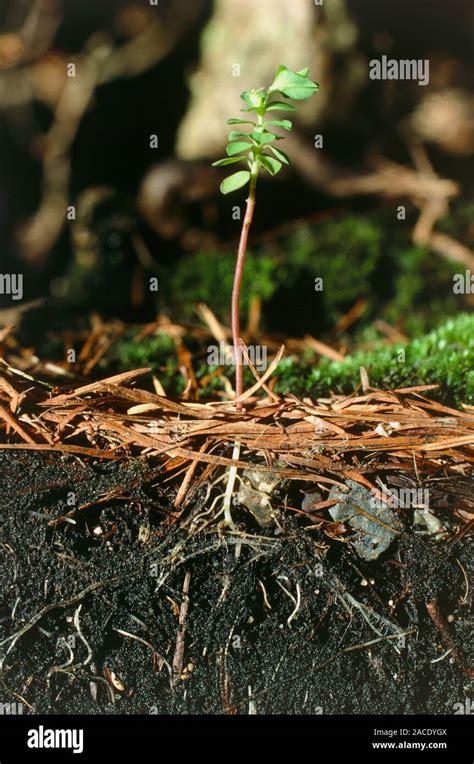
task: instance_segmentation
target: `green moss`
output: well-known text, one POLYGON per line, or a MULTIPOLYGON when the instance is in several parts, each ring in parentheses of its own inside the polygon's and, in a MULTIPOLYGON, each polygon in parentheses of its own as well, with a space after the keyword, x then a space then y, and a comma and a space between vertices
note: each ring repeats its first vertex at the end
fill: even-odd
MULTIPOLYGON (((233 282, 235 259, 234 253, 214 253, 198 252, 179 262, 172 272, 165 272, 161 280, 167 301, 181 318, 189 319, 195 317, 194 308, 200 302, 204 302, 210 306, 219 317, 226 316, 229 308, 233 282)), ((246 259, 241 301, 242 312, 248 311, 253 296, 260 296, 266 301, 273 295, 277 282, 276 277, 277 261, 267 257, 259 257, 250 251, 246 259)))
MULTIPOLYGON (((359 351, 340 362, 332 362, 307 353, 302 358, 293 356, 283 358, 273 376, 276 382, 275 389, 279 393, 291 392, 297 395, 323 396, 333 393, 349 394, 360 385, 360 366, 367 370, 372 386, 389 388, 421 384, 438 384, 440 389, 429 394, 448 403, 474 403, 474 314, 461 314, 445 322, 435 330, 405 345, 382 346, 369 352, 359 351)), ((180 395, 184 387, 173 340, 162 334, 136 341, 136 330, 128 333, 114 345, 107 357, 102 360, 102 370, 108 373, 149 366, 158 377, 169 395, 180 395)), ((214 376, 199 391, 199 397, 213 399, 226 390, 222 376, 214 376)), ((196 376, 199 381, 219 369, 202 362, 196 365, 196 376)), ((247 388, 255 381, 249 369, 245 368, 244 379, 247 388)), ((233 382, 234 367, 224 368, 224 375, 233 382)))
POLYGON ((405 345, 398 345, 369 352, 358 352, 340 362, 321 361, 316 367, 312 362, 303 364, 295 358, 284 359, 278 370, 276 390, 280 392, 290 391, 296 394, 324 395, 331 391, 338 393, 350 393, 360 382, 360 366, 364 367, 368 372, 371 384, 389 387, 420 384, 439 384, 441 389, 433 394, 444 400, 458 403, 474 403, 474 315, 463 314, 449 320, 432 332, 405 345))
MULTIPOLYGON (((364 315, 349 328, 349 339, 360 341, 375 318, 381 318, 399 326, 410 338, 430 330, 436 326, 440 313, 446 316, 455 315, 463 306, 462 299, 453 295, 452 279, 457 267, 428 249, 414 246, 410 241, 408 224, 396 223, 385 212, 370 215, 352 216, 311 225, 305 223, 296 230, 262 246, 252 249, 247 256, 242 292, 241 309, 243 317, 247 313, 252 297, 259 296, 263 303, 262 327, 268 330, 294 336, 311 333, 323 338, 359 299, 366 300, 364 315)), ((170 310, 180 319, 194 318, 194 305, 205 301, 222 321, 229 323, 229 307, 235 262, 234 249, 221 252, 201 252, 185 257, 168 270, 163 269, 161 280, 160 306, 170 310)))
POLYGON ((472 223, 474 218, 474 201, 467 201, 459 200, 457 203, 453 204, 448 214, 441 219, 438 225, 439 229, 448 234, 460 239, 470 246, 474 243, 474 231, 472 223))
POLYGON ((126 332, 111 348, 101 361, 98 369, 107 374, 145 367, 151 368, 153 373, 158 377, 168 395, 178 395, 182 393, 184 388, 183 378, 179 371, 179 363, 177 358, 175 345, 171 337, 165 334, 159 334, 137 340, 138 329, 134 329, 126 332))

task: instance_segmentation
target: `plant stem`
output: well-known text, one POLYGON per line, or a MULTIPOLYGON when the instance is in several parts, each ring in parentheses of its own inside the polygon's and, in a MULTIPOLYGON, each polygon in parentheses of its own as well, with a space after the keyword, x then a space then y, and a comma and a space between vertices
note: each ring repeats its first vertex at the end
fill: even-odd
MULTIPOLYGON (((247 247, 248 237, 249 230, 252 222, 255 206, 255 194, 257 178, 257 171, 254 170, 251 175, 246 210, 241 232, 234 276, 231 307, 232 319, 232 329, 235 363, 236 397, 239 398, 243 392, 243 371, 241 345, 240 330, 240 318, 239 314, 241 286, 244 268, 244 264, 247 247)), ((237 407, 238 412, 242 410, 242 404, 238 402, 237 407)))

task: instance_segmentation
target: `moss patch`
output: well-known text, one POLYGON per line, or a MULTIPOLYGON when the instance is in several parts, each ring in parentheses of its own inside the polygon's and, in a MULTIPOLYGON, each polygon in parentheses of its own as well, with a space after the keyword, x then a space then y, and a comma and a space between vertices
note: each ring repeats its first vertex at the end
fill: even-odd
POLYGON ((331 362, 324 359, 316 366, 312 360, 301 362, 294 358, 283 359, 278 369, 276 391, 283 392, 290 390, 296 394, 326 395, 329 390, 339 393, 349 393, 360 383, 360 366, 366 368, 372 385, 391 387, 420 384, 440 384, 440 389, 436 397, 458 403, 474 403, 474 315, 463 314, 447 321, 434 331, 405 345, 397 345, 368 352, 358 352, 340 362, 331 362))
MULTIPOLYGON (((292 336, 313 333, 320 337, 331 330, 360 298, 366 301, 365 312, 349 331, 352 339, 360 338, 375 318, 382 318, 397 325, 411 337, 433 329, 439 321, 439 315, 450 316, 463 309, 462 298, 453 295, 453 275, 459 268, 426 248, 413 246, 409 238, 408 227, 385 218, 385 212, 370 215, 352 216, 311 225, 303 224, 296 230, 250 251, 247 257, 241 303, 243 316, 248 311, 251 299, 258 295, 263 303, 263 328, 292 336)), ((220 252, 199 252, 182 259, 170 269, 161 268, 159 304, 181 318, 195 318, 194 307, 200 301, 206 302, 221 320, 229 322, 229 305, 236 254, 233 249, 220 252)))
MULTIPOLYGON (((289 391, 297 395, 323 396, 331 393, 351 393, 360 383, 360 366, 367 370, 371 384, 382 387, 391 387, 420 384, 439 384, 441 389, 430 393, 439 399, 455 403, 474 403, 474 314, 461 314, 443 323, 431 332, 404 345, 398 344, 387 347, 382 345, 370 351, 359 351, 339 362, 332 362, 308 352, 302 357, 291 356, 283 358, 274 374, 276 392, 283 393, 289 391)), ((130 330, 112 348, 102 361, 99 368, 103 374, 146 366, 150 366, 157 375, 169 395, 179 395, 184 388, 174 344, 171 338, 162 334, 136 341, 137 330, 130 330)), ((195 365, 197 379, 209 378, 200 390, 200 396, 212 398, 225 390, 222 377, 218 375, 219 368, 202 362, 195 365)), ((245 385, 250 386, 254 380, 249 370, 244 368, 245 385)), ((224 374, 232 381, 233 367, 225 367, 224 374)))

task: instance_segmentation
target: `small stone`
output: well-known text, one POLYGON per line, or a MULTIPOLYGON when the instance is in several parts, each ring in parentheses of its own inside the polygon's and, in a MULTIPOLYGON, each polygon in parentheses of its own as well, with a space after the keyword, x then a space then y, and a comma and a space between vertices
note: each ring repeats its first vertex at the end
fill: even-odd
POLYGON ((391 508, 374 500, 374 496, 368 489, 352 480, 347 480, 346 484, 349 490, 345 492, 338 488, 331 489, 327 499, 336 500, 336 504, 328 510, 334 520, 348 524, 353 531, 350 541, 361 558, 369 561, 377 559, 381 553, 387 549, 402 529, 402 525, 398 517, 391 508))

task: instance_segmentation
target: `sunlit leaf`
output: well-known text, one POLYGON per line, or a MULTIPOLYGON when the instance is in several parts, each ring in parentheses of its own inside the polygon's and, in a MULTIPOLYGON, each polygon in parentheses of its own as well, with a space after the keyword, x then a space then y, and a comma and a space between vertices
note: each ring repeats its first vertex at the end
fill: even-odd
POLYGON ((283 119, 285 120, 276 120, 266 121, 265 124, 268 125, 276 126, 281 127, 288 131, 291 131, 292 127, 293 126, 291 120, 287 120, 283 119))
POLYGON ((266 94, 264 88, 259 88, 261 89, 249 91, 245 91, 241 94, 241 98, 249 107, 253 108, 259 108, 262 104, 266 94))
POLYGON ((211 164, 213 166, 217 167, 224 166, 238 162, 243 160, 247 160, 247 156, 232 156, 217 161, 211 164))
POLYGON ((223 194, 227 194, 239 189, 246 185, 250 178, 250 171, 239 171, 228 177, 220 184, 220 189, 223 194))
POLYGON ((270 149, 275 156, 282 162, 287 165, 289 165, 290 161, 287 155, 281 150, 273 146, 269 146, 270 149))
POLYGON ((296 108, 291 104, 278 101, 275 101, 266 107, 266 111, 278 110, 290 112, 295 112, 296 108))
POLYGON ((281 140, 282 138, 281 136, 277 136, 269 131, 264 131, 262 132, 252 132, 250 135, 253 140, 259 145, 264 145, 271 142, 275 140, 281 140))
POLYGON ((249 138, 249 134, 244 132, 236 131, 230 131, 228 135, 228 139, 230 142, 238 140, 240 138, 249 138))
POLYGON ((254 105, 250 96, 250 92, 245 91, 241 93, 240 97, 248 106, 253 107, 254 105))
POLYGON ((241 153, 246 151, 251 148, 251 144, 243 141, 236 142, 232 142, 228 144, 226 148, 226 152, 229 156, 233 156, 237 154, 241 154, 241 153))
POLYGON ((269 156, 264 154, 257 155, 257 162, 268 171, 271 175, 275 175, 278 173, 282 166, 281 162, 269 156))
POLYGON ((227 120, 226 124, 230 125, 245 124, 251 124, 255 125, 256 124, 254 121, 248 120, 244 120, 236 118, 232 118, 227 120))
POLYGON ((275 90, 275 84, 282 73, 286 71, 289 71, 287 67, 284 65, 280 65, 277 69, 272 83, 269 88, 269 91, 275 90))
POLYGON ((273 82, 269 89, 269 92, 279 91, 289 98, 296 100, 303 100, 308 98, 314 94, 319 89, 319 85, 311 80, 306 76, 290 70, 284 66, 280 66, 277 71, 273 82))

